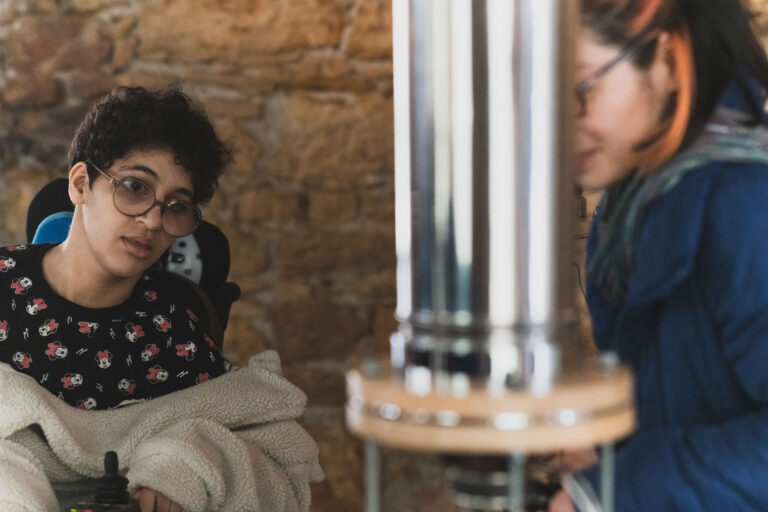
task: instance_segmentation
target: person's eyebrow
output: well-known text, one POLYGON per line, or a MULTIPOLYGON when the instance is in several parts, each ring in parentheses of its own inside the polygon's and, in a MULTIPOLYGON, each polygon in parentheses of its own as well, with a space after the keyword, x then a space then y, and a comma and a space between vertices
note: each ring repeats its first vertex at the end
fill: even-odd
MULTIPOLYGON (((144 173, 152 177, 156 180, 160 179, 157 172, 150 168, 146 166, 139 164, 133 165, 127 165, 120 168, 119 170, 122 171, 136 170, 144 173)), ((178 187, 174 192, 182 194, 188 196, 191 201, 194 197, 193 193, 189 190, 182 187, 178 187)))

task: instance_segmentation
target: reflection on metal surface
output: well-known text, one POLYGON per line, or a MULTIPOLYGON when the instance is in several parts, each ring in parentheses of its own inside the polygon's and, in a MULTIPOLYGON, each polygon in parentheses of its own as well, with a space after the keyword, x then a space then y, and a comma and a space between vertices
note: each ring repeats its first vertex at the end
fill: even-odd
POLYGON ((445 373, 455 372, 446 358, 471 351, 486 362, 467 372, 488 379, 490 387, 529 384, 546 393, 546 383, 560 369, 558 349, 541 347, 543 343, 555 346, 573 333, 575 320, 570 263, 573 213, 572 181, 568 173, 570 150, 568 132, 571 92, 561 84, 569 84, 573 58, 563 36, 571 33, 576 11, 572 0, 394 0, 394 45, 398 283, 397 315, 402 325, 392 361, 396 368, 421 364, 408 359, 408 352, 425 354, 437 384, 445 373))

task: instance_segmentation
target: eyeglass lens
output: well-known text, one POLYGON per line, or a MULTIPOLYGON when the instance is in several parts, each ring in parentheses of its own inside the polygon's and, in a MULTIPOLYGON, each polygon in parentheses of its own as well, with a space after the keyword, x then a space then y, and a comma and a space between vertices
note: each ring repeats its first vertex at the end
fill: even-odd
MULTIPOLYGON (((150 186, 135 178, 128 177, 121 180, 115 185, 114 200, 116 208, 122 213, 129 216, 138 216, 148 212, 156 203, 155 192, 150 186)), ((172 201, 161 205, 161 220, 163 229, 169 234, 175 236, 184 236, 194 231, 199 222, 199 214, 193 206, 183 201, 172 201)))

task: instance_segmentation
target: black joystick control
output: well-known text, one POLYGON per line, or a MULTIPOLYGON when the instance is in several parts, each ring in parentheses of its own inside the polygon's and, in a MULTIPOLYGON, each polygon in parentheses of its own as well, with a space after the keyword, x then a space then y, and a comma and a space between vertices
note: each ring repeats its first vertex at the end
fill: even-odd
POLYGON ((104 462, 105 474, 97 480, 97 490, 94 502, 79 502, 75 507, 68 507, 62 512, 141 512, 136 500, 131 499, 127 491, 128 479, 118 474, 118 458, 116 452, 110 451, 105 454, 104 462))
POLYGON ((118 474, 118 461, 117 454, 111 450, 105 454, 104 462, 105 474, 97 480, 97 488, 96 501, 101 504, 123 504, 131 502, 127 490, 128 479, 118 474))

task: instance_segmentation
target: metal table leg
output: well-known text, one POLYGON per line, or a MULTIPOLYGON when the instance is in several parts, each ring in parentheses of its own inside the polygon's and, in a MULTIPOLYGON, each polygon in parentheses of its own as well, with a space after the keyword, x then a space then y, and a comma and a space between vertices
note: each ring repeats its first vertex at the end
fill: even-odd
POLYGON ((525 484, 525 472, 526 454, 512 454, 509 459, 508 475, 509 477, 507 500, 509 512, 522 512, 525 502, 524 498, 525 484))
POLYGON ((601 446, 601 500, 603 512, 614 512, 614 507, 615 466, 615 456, 614 445, 611 443, 606 443, 601 446))
POLYGON ((365 466, 366 470, 365 474, 366 484, 366 512, 380 512, 380 454, 378 445, 376 441, 370 439, 366 439, 365 444, 365 466))

